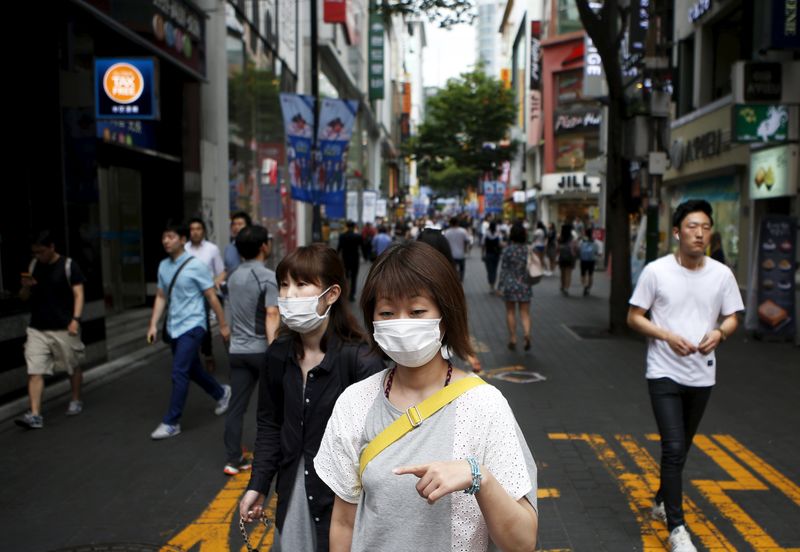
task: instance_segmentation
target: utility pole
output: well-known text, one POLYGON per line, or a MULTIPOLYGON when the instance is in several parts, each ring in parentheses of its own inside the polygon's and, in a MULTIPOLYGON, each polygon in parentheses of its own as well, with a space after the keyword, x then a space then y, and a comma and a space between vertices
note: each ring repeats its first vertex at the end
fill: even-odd
MULTIPOLYGON (((312 143, 312 183, 316 169, 316 165, 319 153, 319 145, 317 139, 319 124, 320 103, 319 92, 319 63, 318 40, 318 0, 310 0, 311 38, 311 92, 314 99, 314 111, 312 143)), ((312 221, 312 242, 322 242, 322 237, 321 208, 319 202, 319 198, 315 189, 314 194, 312 221)))

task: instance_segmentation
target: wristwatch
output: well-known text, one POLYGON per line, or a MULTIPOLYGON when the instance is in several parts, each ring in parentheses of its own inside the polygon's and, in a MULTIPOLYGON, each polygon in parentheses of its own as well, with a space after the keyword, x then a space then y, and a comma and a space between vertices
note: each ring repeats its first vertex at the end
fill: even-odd
POLYGON ((727 339, 727 335, 724 330, 720 327, 716 328, 716 330, 719 331, 719 332, 721 336, 721 341, 725 341, 727 339))
POLYGON ((72 319, 73 320, 79 323, 82 321, 80 316, 73 316, 72 319))

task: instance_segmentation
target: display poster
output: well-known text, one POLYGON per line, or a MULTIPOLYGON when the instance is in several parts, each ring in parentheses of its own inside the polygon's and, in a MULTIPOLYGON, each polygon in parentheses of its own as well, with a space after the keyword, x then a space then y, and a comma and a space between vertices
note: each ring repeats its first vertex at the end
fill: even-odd
POLYGON ((797 219, 793 217, 772 215, 762 218, 759 236, 758 247, 757 305, 758 323, 757 331, 763 336, 793 338, 796 330, 795 309, 795 282, 797 235, 797 219))

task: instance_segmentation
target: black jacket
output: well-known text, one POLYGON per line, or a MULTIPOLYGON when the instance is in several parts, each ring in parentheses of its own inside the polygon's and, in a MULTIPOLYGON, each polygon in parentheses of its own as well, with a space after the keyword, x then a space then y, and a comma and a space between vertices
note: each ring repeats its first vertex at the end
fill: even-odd
POLYGON ((328 339, 326 354, 322 362, 308 373, 306 385, 303 392, 302 373, 294 353, 293 339, 280 339, 273 342, 268 353, 266 366, 262 367, 258 395, 257 432, 252 473, 248 488, 267 494, 273 478, 277 472, 276 488, 278 496, 276 523, 278 530, 282 531, 288 508, 299 461, 304 461, 305 484, 309 509, 316 526, 318 551, 328 551, 330 519, 335 495, 316 474, 313 463, 329 418, 337 399, 346 386, 378 372, 384 368, 381 358, 370 353, 366 344, 343 344, 332 334, 328 339))

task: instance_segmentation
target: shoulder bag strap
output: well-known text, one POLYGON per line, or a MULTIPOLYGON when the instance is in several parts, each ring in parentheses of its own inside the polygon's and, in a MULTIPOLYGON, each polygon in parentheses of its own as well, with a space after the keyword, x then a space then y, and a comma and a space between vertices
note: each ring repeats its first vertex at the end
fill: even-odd
POLYGON ((428 418, 469 390, 480 385, 487 384, 481 377, 472 376, 463 378, 445 387, 419 404, 407 409, 404 416, 402 415, 386 428, 367 445, 360 457, 359 477, 361 476, 369 462, 389 446, 401 438, 410 431, 418 427, 428 418))
POLYGON ((171 295, 174 286, 179 275, 183 269, 193 258, 191 255, 187 260, 182 263, 172 278, 168 288, 166 299, 165 311, 167 318, 169 314, 169 307, 171 295))

